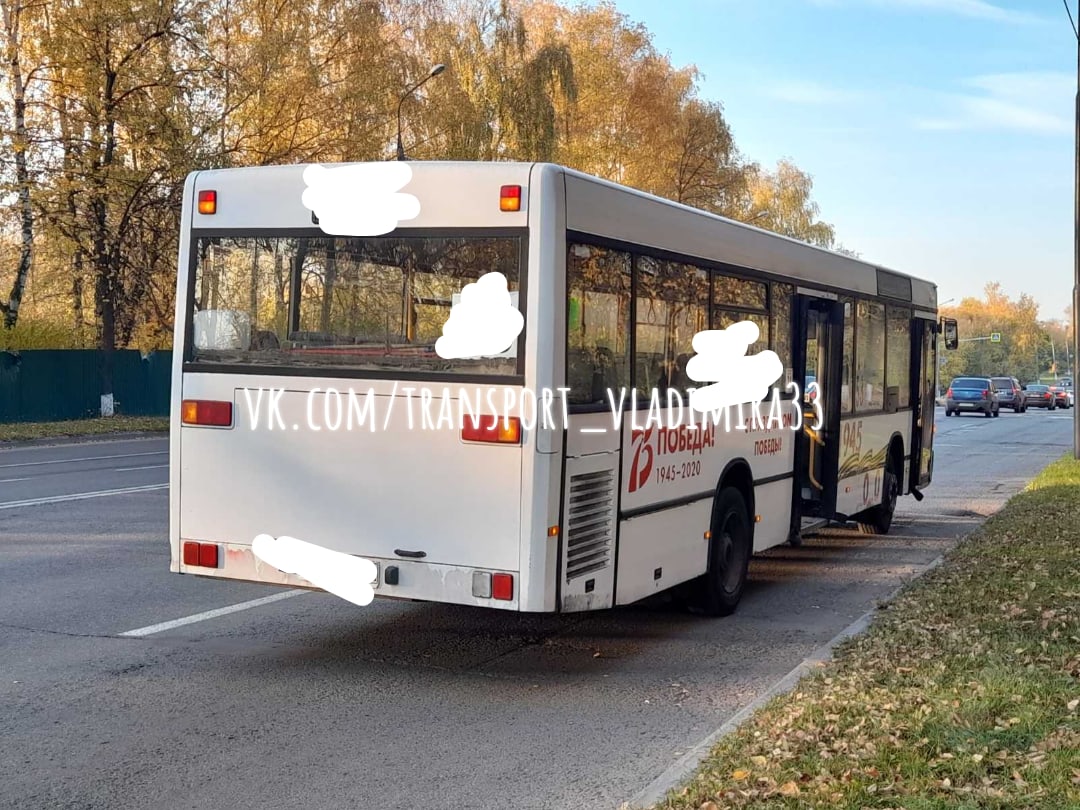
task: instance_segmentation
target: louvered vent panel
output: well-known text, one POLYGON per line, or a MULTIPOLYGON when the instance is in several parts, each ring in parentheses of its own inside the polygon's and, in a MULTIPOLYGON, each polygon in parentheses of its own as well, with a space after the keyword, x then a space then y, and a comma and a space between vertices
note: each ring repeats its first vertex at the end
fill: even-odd
POLYGON ((611 561, 613 515, 615 508, 615 476, 612 470, 578 474, 571 477, 566 523, 567 553, 566 577, 568 582, 578 577, 601 570, 609 566, 611 561))

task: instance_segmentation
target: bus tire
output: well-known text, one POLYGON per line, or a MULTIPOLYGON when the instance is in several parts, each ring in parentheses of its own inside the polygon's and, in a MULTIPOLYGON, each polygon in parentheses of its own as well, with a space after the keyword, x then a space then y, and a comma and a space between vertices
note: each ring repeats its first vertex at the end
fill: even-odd
POLYGON ((890 464, 885 470, 883 476, 883 499, 881 504, 868 511, 865 519, 860 522, 860 529, 867 534, 885 535, 890 531, 892 522, 899 496, 899 476, 895 470, 896 464, 895 459, 890 459, 890 464))
POLYGON ((734 487, 724 487, 714 499, 710 531, 709 556, 707 573, 694 582, 688 605, 691 611, 709 616, 727 616, 734 612, 742 596, 752 550, 752 527, 743 495, 734 487))

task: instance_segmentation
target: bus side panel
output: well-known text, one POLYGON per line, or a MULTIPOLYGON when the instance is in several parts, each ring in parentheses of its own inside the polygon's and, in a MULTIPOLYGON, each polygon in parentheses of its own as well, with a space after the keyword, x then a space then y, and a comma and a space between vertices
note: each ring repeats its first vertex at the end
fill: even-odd
POLYGON ((754 489, 755 503, 755 511, 759 519, 754 528, 754 552, 757 553, 787 542, 790 534, 790 516, 794 478, 788 477, 763 484, 756 484, 754 489))
POLYGON ((712 498, 708 497, 690 504, 621 521, 619 532, 619 579, 617 605, 627 605, 671 587, 675 584, 693 579, 706 571, 709 543, 704 534, 708 529, 712 507, 712 498))
MULTIPOLYGON (((911 410, 901 410, 894 414, 879 414, 841 419, 841 449, 836 508, 839 514, 851 516, 881 503, 883 496, 883 474, 889 448, 893 436, 899 434, 903 442, 905 457, 910 455, 911 410)), ((900 493, 907 492, 907 464, 905 460, 904 479, 900 483, 900 493)))
POLYGON ((680 415, 677 409, 659 411, 661 426, 650 424, 646 409, 624 416, 623 469, 620 500, 622 514, 629 514, 620 531, 617 582, 617 604, 627 604, 649 594, 670 588, 706 573, 712 504, 716 489, 733 463, 747 466, 755 483, 753 508, 748 517, 755 524, 754 551, 759 551, 786 541, 790 522, 790 492, 796 434, 791 428, 798 425, 797 402, 778 400, 732 408, 715 422, 712 416, 692 427, 688 410, 680 415))

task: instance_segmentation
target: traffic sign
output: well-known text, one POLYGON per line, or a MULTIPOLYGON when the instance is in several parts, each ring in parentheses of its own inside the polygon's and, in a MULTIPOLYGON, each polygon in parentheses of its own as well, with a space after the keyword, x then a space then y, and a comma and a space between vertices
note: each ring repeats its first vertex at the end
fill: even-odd
POLYGON ((1001 343, 1001 333, 995 332, 990 334, 990 341, 996 343, 1001 343))

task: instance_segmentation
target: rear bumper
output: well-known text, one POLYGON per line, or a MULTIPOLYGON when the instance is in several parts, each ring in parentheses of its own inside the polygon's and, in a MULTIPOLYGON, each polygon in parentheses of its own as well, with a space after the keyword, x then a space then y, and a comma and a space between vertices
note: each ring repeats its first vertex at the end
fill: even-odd
POLYGON ((992 403, 985 400, 947 400, 946 408, 952 410, 986 410, 992 408, 992 403))
MULTIPOLYGON (((514 579, 513 599, 505 600, 473 596, 473 576, 479 569, 407 560, 366 557, 378 566, 378 578, 374 586, 375 598, 391 598, 448 603, 519 611, 520 575, 515 571, 497 571, 512 574, 514 579), (387 570, 397 568, 397 584, 386 584, 387 570)), ((179 573, 219 579, 225 579, 322 591, 301 577, 280 571, 264 562, 254 555, 250 545, 242 544, 219 543, 219 567, 186 566, 182 561, 173 560, 172 571, 179 573)), ((493 569, 485 573, 497 573, 493 569)))

